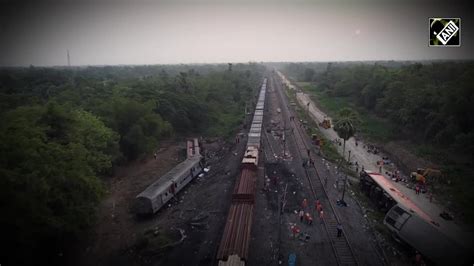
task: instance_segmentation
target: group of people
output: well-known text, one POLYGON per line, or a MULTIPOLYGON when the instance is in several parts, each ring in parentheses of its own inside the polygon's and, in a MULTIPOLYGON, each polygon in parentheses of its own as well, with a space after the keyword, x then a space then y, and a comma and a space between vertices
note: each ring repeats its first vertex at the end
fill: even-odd
POLYGON ((311 215, 307 211, 306 213, 301 209, 299 212, 300 222, 302 223, 304 222, 309 225, 312 225, 313 219, 311 215))
MULTIPOLYGON (((308 205, 308 200, 305 198, 302 203, 302 207, 298 213, 299 214, 300 222, 304 222, 309 225, 312 225, 313 219, 313 218, 309 212, 308 205)), ((319 199, 317 199, 315 203, 315 208, 319 216, 321 223, 321 225, 324 221, 324 214, 323 210, 322 205, 319 199)))
POLYGON ((342 140, 338 138, 335 138, 333 141, 333 143, 338 144, 340 146, 342 146, 342 140))
MULTIPOLYGON (((308 204, 308 200, 305 198, 302 202, 300 211, 298 213, 299 218, 301 223, 305 223, 308 225, 312 225, 313 221, 313 218, 309 212, 308 204)), ((320 219, 320 223, 323 224, 324 222, 324 213, 322 205, 319 199, 317 199, 315 203, 315 207, 316 211, 318 214, 320 219)), ((342 233, 342 226, 339 222, 336 227, 337 231, 337 237, 341 237, 342 233)), ((291 229, 294 237, 296 234, 300 232, 299 226, 293 225, 291 229)))

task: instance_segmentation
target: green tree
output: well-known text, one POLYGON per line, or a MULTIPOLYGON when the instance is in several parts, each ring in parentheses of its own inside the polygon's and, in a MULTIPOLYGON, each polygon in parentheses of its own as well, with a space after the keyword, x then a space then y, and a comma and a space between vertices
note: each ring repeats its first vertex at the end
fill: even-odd
POLYGON ((67 107, 56 104, 45 106, 20 107, 1 115, 0 136, 0 203, 2 210, 0 224, 2 239, 9 247, 3 251, 9 253, 12 264, 30 264, 32 260, 41 261, 54 253, 60 252, 65 241, 76 238, 93 223, 97 204, 103 192, 102 184, 96 175, 111 166, 112 154, 107 154, 107 147, 116 141, 114 133, 95 117, 83 110, 72 110, 67 107))
MULTIPOLYGON (((342 108, 339 112, 334 124, 334 129, 337 133, 343 140, 343 157, 341 163, 345 161, 345 151, 346 141, 352 137, 356 132, 356 126, 360 121, 358 116, 356 112, 349 108, 342 108)), ((344 199, 345 192, 346 188, 347 178, 347 173, 344 182, 344 187, 342 196, 341 200, 342 204, 345 204, 344 199)))
POLYGON ((343 139, 343 159, 345 160, 345 145, 347 140, 354 136, 356 132, 357 128, 357 124, 359 124, 360 120, 357 113, 353 109, 349 108, 342 108, 339 112, 337 117, 334 122, 334 129, 337 133, 339 137, 343 139))
POLYGON ((313 80, 313 77, 315 73, 314 69, 310 68, 306 68, 304 74, 304 80, 309 82, 313 80))

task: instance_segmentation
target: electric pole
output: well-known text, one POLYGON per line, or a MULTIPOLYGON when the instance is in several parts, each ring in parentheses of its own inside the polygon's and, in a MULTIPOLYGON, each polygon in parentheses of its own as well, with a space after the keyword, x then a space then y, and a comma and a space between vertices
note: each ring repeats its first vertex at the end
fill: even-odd
POLYGON ((71 66, 70 61, 70 56, 68 48, 67 51, 67 63, 69 68, 71 66))

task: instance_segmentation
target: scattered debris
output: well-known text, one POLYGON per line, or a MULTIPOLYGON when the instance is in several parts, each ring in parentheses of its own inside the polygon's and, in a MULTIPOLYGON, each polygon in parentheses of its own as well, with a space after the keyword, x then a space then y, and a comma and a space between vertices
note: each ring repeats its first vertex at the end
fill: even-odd
POLYGON ((208 218, 208 215, 203 213, 201 213, 199 214, 190 220, 193 223, 197 222, 202 221, 208 218))
POLYGON ((194 229, 194 227, 201 228, 207 228, 208 226, 208 224, 206 223, 189 223, 194 229))
POLYGON ((453 220, 453 216, 448 213, 445 211, 442 213, 440 213, 440 217, 441 217, 446 220, 453 220))

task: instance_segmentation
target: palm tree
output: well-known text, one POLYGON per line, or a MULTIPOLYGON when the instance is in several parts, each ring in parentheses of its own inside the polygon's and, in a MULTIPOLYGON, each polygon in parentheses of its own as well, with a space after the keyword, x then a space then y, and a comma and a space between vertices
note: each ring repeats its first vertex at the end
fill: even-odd
MULTIPOLYGON (((343 158, 341 162, 345 161, 345 151, 346 141, 352 137, 353 137, 356 131, 356 127, 360 122, 358 115, 355 111, 349 108, 344 108, 339 111, 337 118, 334 123, 334 129, 337 133, 339 137, 343 139, 343 158)), ((347 178, 347 173, 344 181, 344 185, 343 192, 341 200, 340 199, 341 204, 345 206, 344 198, 346 186, 347 178)))
POLYGON ((336 117, 334 124, 334 129, 339 137, 343 139, 343 159, 345 159, 345 145, 347 140, 354 136, 356 131, 356 127, 360 122, 358 115, 355 111, 350 108, 344 108, 339 111, 337 118, 336 117))

